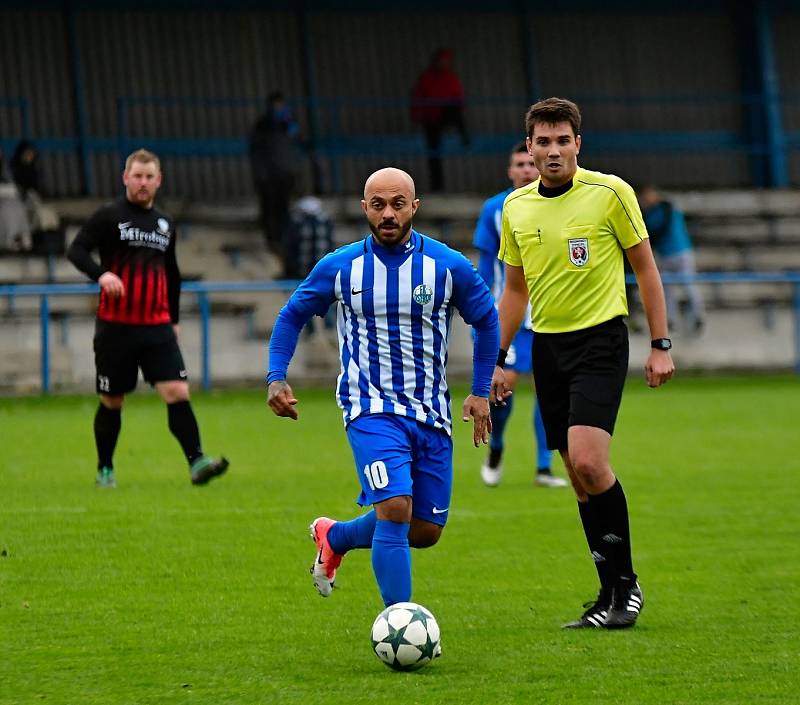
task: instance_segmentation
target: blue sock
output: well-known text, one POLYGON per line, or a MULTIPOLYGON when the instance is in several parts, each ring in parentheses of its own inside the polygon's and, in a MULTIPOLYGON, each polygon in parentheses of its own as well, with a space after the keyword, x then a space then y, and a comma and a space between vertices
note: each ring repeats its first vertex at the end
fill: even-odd
POLYGON ((339 554, 344 554, 348 551, 355 548, 371 548, 376 522, 375 510, 370 511, 350 521, 338 521, 330 527, 328 534, 328 540, 333 550, 339 554))
POLYGON ((372 565, 382 598, 386 606, 400 602, 410 601, 411 596, 411 559, 408 538, 410 523, 397 523, 387 520, 377 520, 373 537, 372 548, 372 565))
POLYGON ((551 451, 548 450, 545 430, 539 404, 537 399, 534 408, 534 415, 533 422, 537 443, 537 469, 550 468, 551 464, 551 451))
POLYGON ((506 406, 497 406, 491 405, 490 412, 492 424, 492 431, 490 437, 490 450, 502 451, 504 444, 503 438, 506 425, 511 415, 513 407, 513 395, 506 398, 506 406))

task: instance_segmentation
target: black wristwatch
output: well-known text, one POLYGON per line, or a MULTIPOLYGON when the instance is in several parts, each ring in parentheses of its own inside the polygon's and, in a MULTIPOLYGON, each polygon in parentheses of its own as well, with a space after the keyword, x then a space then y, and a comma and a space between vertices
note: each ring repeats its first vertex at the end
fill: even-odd
POLYGON ((671 339, 667 338, 658 338, 651 340, 651 348, 658 350, 667 351, 673 348, 671 339))

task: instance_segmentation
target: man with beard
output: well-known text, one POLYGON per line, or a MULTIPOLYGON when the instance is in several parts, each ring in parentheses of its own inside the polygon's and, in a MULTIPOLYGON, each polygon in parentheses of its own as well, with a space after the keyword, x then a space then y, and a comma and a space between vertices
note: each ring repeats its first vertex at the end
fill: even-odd
POLYGON ((116 487, 112 457, 121 427, 121 412, 125 395, 136 388, 139 367, 146 381, 153 385, 167 406, 169 428, 180 444, 188 463, 192 485, 201 485, 228 469, 226 458, 214 459, 203 454, 197 422, 190 404, 187 374, 177 339, 181 279, 175 255, 175 228, 172 220, 153 206, 162 178, 159 158, 151 152, 141 149, 127 157, 123 180, 126 195, 95 212, 78 234, 68 250, 67 256, 76 267, 100 285, 94 343, 96 370, 96 388, 101 400, 93 422, 98 458, 97 487, 116 487), (94 250, 99 251, 100 264, 91 256, 94 250))
POLYGON ((332 593, 336 572, 345 553, 354 548, 371 548, 372 566, 385 605, 411 600, 410 547, 423 548, 436 544, 449 515, 452 477, 452 453, 450 401, 445 372, 450 325, 455 309, 475 331, 472 393, 464 400, 462 421, 473 419, 473 445, 486 444, 491 427, 488 399, 490 380, 498 348, 498 321, 493 298, 479 274, 463 255, 412 229, 412 219, 419 206, 412 177, 397 168, 384 168, 369 176, 361 204, 372 232, 367 238, 343 247, 322 259, 296 290, 278 316, 270 342, 268 403, 276 415, 297 419, 296 399, 285 377, 301 329, 314 314, 323 316, 333 302, 337 302, 341 365, 336 391, 361 488, 358 504, 374 508, 349 522, 319 517, 309 527, 318 550, 311 571, 316 588, 324 598, 332 593))

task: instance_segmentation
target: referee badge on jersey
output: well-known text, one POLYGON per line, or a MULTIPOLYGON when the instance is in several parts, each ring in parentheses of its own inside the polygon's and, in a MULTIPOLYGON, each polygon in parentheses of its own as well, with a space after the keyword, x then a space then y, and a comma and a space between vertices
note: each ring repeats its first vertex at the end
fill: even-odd
POLYGON ((570 262, 577 267, 581 267, 585 266, 589 259, 589 242, 587 238, 568 239, 568 250, 570 262))
POLYGON ((433 294, 432 288, 426 284, 419 284, 413 291, 413 298, 416 303, 420 305, 425 305, 431 302, 433 294))

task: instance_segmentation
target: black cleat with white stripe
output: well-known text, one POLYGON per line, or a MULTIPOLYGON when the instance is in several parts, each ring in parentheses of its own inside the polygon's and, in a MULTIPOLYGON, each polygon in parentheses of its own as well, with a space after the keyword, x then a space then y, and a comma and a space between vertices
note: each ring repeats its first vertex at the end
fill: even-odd
POLYGON ((635 576, 628 578, 621 578, 614 589, 611 608, 604 626, 608 629, 620 629, 632 627, 636 622, 644 603, 643 593, 635 576))
POLYGON ((578 620, 562 625, 562 629, 582 629, 601 628, 605 626, 609 611, 611 607, 611 595, 601 588, 595 601, 583 604, 587 608, 578 620))

